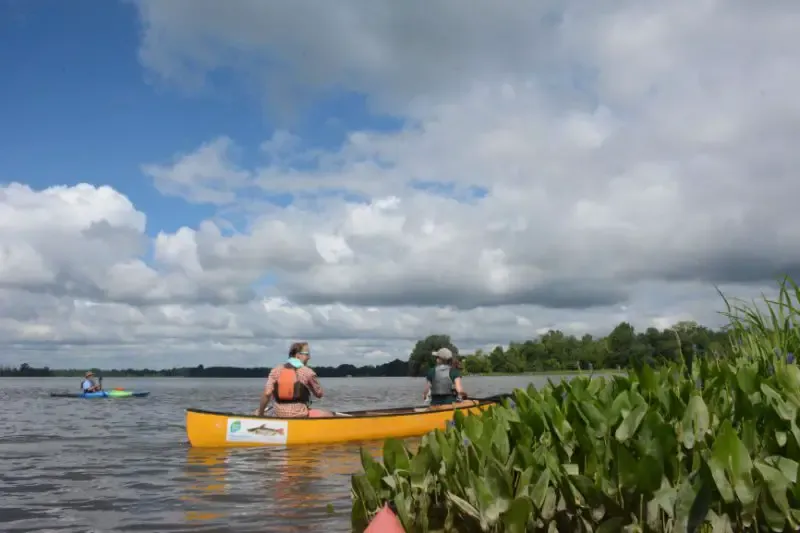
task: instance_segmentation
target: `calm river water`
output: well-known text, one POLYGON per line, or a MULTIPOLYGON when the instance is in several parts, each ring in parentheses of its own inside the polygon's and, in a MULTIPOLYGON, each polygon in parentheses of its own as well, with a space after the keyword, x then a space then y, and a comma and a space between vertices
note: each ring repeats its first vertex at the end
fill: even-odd
MULTIPOLYGON (((0 532, 40 531, 97 532, 136 531, 257 532, 350 531, 350 475, 360 471, 359 446, 202 450, 188 447, 184 424, 185 407, 251 413, 257 406, 263 379, 105 378, 104 387, 149 390, 149 398, 105 399, 49 398, 49 392, 77 390, 79 378, 0 378, 0 532)), ((327 398, 315 403, 315 407, 345 410, 420 404, 424 381, 411 378, 343 378, 322 380, 327 398)), ((547 381, 545 376, 465 377, 465 387, 472 396, 487 396, 532 383, 539 387, 547 381)), ((368 444, 374 456, 379 457, 381 442, 368 444)))

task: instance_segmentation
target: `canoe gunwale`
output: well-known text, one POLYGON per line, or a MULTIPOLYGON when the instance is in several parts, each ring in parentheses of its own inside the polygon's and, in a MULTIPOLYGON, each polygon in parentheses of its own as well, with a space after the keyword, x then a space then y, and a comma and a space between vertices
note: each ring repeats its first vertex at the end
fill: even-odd
MULTIPOLYGON (((500 405, 503 399, 512 398, 512 394, 503 394, 484 398, 467 398, 476 402, 470 405, 453 404, 456 406, 449 409, 442 408, 429 410, 428 406, 417 406, 383 409, 376 409, 353 411, 338 411, 348 419, 381 419, 405 416, 418 416, 433 415, 460 410, 469 410, 486 407, 493 405, 500 405)), ((329 420, 339 417, 308 418, 289 418, 270 416, 259 416, 251 414, 207 410, 195 408, 186 408, 185 412, 204 415, 271 420, 283 420, 301 421, 329 420)))

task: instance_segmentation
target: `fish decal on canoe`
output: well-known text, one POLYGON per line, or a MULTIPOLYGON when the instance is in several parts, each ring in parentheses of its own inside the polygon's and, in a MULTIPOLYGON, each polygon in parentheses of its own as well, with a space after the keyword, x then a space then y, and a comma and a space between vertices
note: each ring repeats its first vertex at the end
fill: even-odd
POLYGON ((265 436, 269 436, 284 435, 284 428, 271 428, 266 426, 266 424, 262 424, 261 426, 250 428, 247 431, 254 434, 265 436))

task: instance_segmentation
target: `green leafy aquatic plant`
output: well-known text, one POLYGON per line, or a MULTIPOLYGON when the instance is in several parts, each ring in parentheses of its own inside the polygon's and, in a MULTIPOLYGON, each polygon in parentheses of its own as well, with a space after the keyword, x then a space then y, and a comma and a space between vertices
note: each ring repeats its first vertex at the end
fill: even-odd
POLYGON ((392 503, 407 532, 639 531, 643 532, 712 531, 797 531, 800 527, 800 486, 797 479, 800 462, 800 369, 782 356, 796 347, 799 307, 784 283, 778 302, 771 302, 770 320, 742 306, 728 316, 740 339, 726 357, 697 357, 689 369, 683 362, 655 369, 646 366, 622 376, 586 378, 515 390, 511 398, 479 415, 455 414, 451 427, 426 434, 414 454, 398 441, 385 442, 382 464, 362 451, 363 472, 352 476, 352 525, 360 532, 386 501, 392 503))
POLYGON ((776 356, 786 362, 794 360, 793 354, 800 350, 800 288, 788 275, 779 283, 778 300, 762 297, 765 311, 760 310, 757 305, 748 305, 738 299, 734 299, 735 305, 722 294, 727 310, 723 313, 729 320, 732 343, 731 348, 734 354, 757 360, 764 364, 765 371, 773 363, 776 356))

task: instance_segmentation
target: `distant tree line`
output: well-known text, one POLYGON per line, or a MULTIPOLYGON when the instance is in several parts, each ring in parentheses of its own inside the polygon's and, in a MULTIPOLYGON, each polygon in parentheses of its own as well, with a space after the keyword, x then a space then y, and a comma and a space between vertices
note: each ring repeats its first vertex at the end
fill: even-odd
MULTIPOLYGON (((595 337, 588 334, 578 337, 553 329, 535 339, 519 342, 512 342, 506 349, 499 345, 486 354, 481 350, 458 358, 463 371, 468 374, 513 374, 551 371, 617 369, 632 367, 639 368, 643 365, 658 366, 669 361, 677 361, 682 357, 691 364, 692 358, 708 354, 722 354, 731 341, 730 334, 725 330, 714 330, 690 321, 684 321, 662 331, 652 327, 637 333, 633 326, 625 321, 619 324, 605 337, 595 337)), ((416 343, 409 359, 409 376, 422 376, 433 363, 432 352, 445 346, 458 355, 458 350, 447 335, 433 335, 416 343)))
MULTIPOLYGON (((693 322, 685 321, 663 330, 652 327, 638 333, 628 322, 621 322, 605 337, 567 335, 557 330, 551 330, 537 338, 522 342, 512 342, 506 349, 499 345, 486 354, 481 350, 462 356, 448 335, 432 335, 417 342, 407 361, 396 359, 380 365, 357 366, 348 364, 336 366, 312 366, 320 377, 385 377, 422 376, 433 364, 432 352, 446 346, 456 355, 459 366, 468 374, 512 374, 569 370, 616 369, 646 365, 655 366, 680 359, 681 355, 691 364, 694 357, 701 357, 707 354, 722 354, 732 339, 727 331, 710 329, 693 322)), ((195 367, 184 367, 160 370, 146 369, 115 369, 111 370, 91 369, 95 374, 106 377, 152 377, 263 378, 269 371, 270 367, 253 367, 209 366, 199 365, 195 367)), ((0 377, 82 376, 87 369, 54 370, 47 367, 37 369, 24 362, 18 368, 0 367, 0 377)))
MULTIPOLYGON (((111 369, 105 370, 97 368, 83 369, 64 369, 36 368, 24 363, 17 368, 7 367, 0 367, 0 377, 76 377, 83 376, 87 370, 92 370, 97 376, 108 377, 172 377, 215 378, 262 378, 266 376, 270 369, 269 367, 255 367, 209 366, 199 365, 195 367, 183 367, 158 370, 145 368, 141 369, 111 369)), ((408 375, 408 362, 398 359, 394 360, 380 365, 355 366, 348 364, 343 364, 335 367, 329 366, 317 366, 313 367, 319 377, 396 377, 408 375)))
POLYGON ((50 368, 46 366, 42 368, 31 367, 28 363, 23 363, 18 367, 14 368, 12 367, 0 366, 0 377, 50 377, 54 375, 54 372, 50 368))

